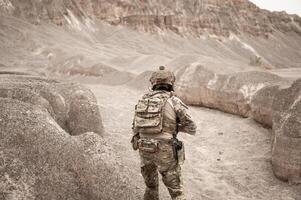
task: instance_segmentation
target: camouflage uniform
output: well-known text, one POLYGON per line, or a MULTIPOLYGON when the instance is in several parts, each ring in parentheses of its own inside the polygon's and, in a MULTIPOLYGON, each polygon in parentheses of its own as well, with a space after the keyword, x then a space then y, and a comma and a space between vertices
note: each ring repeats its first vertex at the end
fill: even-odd
POLYGON ((155 142, 158 144, 156 152, 149 152, 139 149, 139 152, 141 160, 141 172, 144 178, 146 188, 144 196, 144 200, 159 200, 158 186, 159 182, 158 176, 158 172, 162 175, 162 179, 170 194, 173 200, 185 200, 183 189, 183 184, 180 165, 184 162, 184 156, 182 159, 176 160, 174 156, 173 147, 171 140, 178 127, 178 131, 194 135, 196 131, 196 125, 192 120, 187 107, 180 99, 172 95, 172 93, 165 91, 153 91, 143 96, 157 96, 164 95, 168 97, 168 99, 164 107, 163 120, 163 132, 156 134, 150 134, 137 133, 137 130, 133 129, 134 133, 140 135, 140 141, 146 140, 155 142), (178 119, 178 125, 176 119, 178 119))

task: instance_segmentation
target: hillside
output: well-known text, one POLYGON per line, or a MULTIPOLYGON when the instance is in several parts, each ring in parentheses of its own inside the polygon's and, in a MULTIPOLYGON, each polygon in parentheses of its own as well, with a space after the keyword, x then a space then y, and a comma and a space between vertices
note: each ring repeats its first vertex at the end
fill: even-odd
POLYGON ((22 60, 28 62, 27 67, 34 67, 42 58, 43 66, 56 67, 61 65, 73 63, 78 68, 91 67, 100 63, 117 69, 136 72, 142 72, 160 64, 164 64, 176 68, 180 65, 199 62, 207 66, 226 68, 225 71, 237 71, 255 69, 300 68, 301 58, 300 26, 301 20, 297 15, 291 15, 263 10, 246 0, 216 1, 191 0, 187 3, 179 0, 174 3, 167 1, 75 1, 67 0, 61 1, 1 0, 0 7, 2 11, 0 20, 1 34, 1 66, 18 67, 17 60, 22 60))

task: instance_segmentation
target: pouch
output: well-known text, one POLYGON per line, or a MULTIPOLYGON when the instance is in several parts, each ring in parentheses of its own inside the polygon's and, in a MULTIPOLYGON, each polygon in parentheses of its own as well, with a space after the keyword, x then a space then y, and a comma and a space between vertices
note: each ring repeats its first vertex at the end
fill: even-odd
POLYGON ((134 135, 131 140, 131 142, 133 150, 136 150, 134 151, 138 150, 139 146, 138 147, 140 137, 138 136, 140 135, 134 135))
POLYGON ((154 153, 158 151, 158 142, 153 140, 143 140, 143 139, 139 141, 139 150, 150 153, 154 153))

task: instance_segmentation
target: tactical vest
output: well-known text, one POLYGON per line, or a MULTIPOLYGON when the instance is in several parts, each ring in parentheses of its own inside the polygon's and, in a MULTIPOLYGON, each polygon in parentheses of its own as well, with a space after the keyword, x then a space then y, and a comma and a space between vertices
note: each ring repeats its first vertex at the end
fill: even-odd
POLYGON ((176 129, 176 122, 173 120, 167 119, 164 114, 165 107, 167 102, 170 97, 172 97, 172 93, 161 91, 155 91, 144 96, 138 103, 135 107, 135 114, 134 118, 133 125, 137 132, 144 134, 158 134, 164 132, 171 133, 171 134, 175 133, 176 129))

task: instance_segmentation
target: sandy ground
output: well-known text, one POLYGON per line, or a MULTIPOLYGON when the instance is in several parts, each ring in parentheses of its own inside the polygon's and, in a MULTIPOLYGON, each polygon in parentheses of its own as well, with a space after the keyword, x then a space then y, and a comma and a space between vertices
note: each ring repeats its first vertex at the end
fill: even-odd
MULTIPOLYGON (((190 107, 191 111, 198 126, 197 136, 191 136, 180 133, 180 138, 185 141, 186 155, 186 160, 182 168, 183 170, 184 181, 187 198, 193 200, 257 200, 261 199, 268 200, 301 200, 301 186, 291 186, 287 183, 282 182, 276 179, 273 175, 270 163, 271 151, 271 131, 263 128, 252 120, 239 117, 204 108, 190 107)), ((123 165, 126 170, 130 175, 137 186, 137 189, 143 193, 144 187, 143 179, 140 173, 139 158, 138 153, 132 150, 130 144, 132 115, 135 102, 144 93, 122 86, 87 85, 97 96, 101 110, 106 133, 105 138, 111 143, 123 165)), ((170 199, 167 191, 163 185, 162 181, 160 181, 160 191, 162 199, 170 199)))

